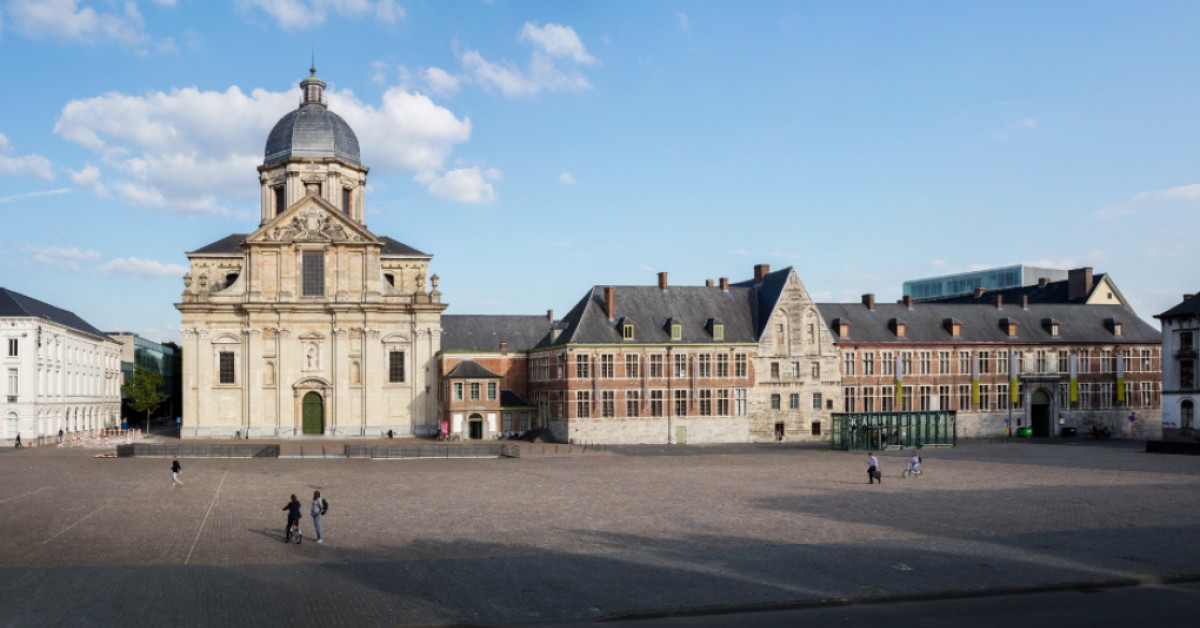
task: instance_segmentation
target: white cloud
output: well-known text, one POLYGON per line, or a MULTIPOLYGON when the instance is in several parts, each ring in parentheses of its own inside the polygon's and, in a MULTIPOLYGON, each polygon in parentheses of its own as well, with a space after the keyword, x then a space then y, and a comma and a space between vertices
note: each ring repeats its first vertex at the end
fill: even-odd
POLYGON ((682 12, 677 12, 675 16, 678 27, 680 30, 686 32, 690 30, 689 22, 687 14, 682 12))
POLYGON ((531 42, 547 55, 551 57, 565 57, 586 65, 594 64, 595 60, 586 50, 584 45, 572 27, 549 23, 543 27, 539 27, 535 24, 527 22, 522 27, 518 40, 531 42))
POLYGON ((90 7, 79 7, 79 0, 12 0, 7 6, 14 30, 26 37, 36 39, 49 38, 95 44, 105 41, 114 41, 125 45, 140 46, 148 42, 149 38, 144 31, 144 23, 135 2, 125 2, 121 13, 101 13, 90 7))
POLYGON ((425 172, 417 175, 416 180, 426 185, 430 193, 439 197, 459 202, 474 204, 487 204, 492 202, 498 197, 491 182, 499 181, 501 174, 497 169, 483 169, 473 167, 461 169, 451 170, 440 176, 432 172, 425 172))
POLYGON ((931 263, 932 266, 936 268, 944 268, 947 266, 947 262, 942 259, 934 259, 931 263))
POLYGON ((460 81, 457 77, 439 68, 432 67, 427 69, 422 73, 426 84, 432 93, 442 95, 447 95, 457 93, 460 89, 460 81))
POLYGON ((182 265, 164 263, 154 260, 130 257, 113 259, 102 266, 101 270, 109 274, 142 277, 181 277, 188 272, 182 265))
POLYGON ((1122 205, 1111 206, 1096 211, 1096 217, 1104 219, 1122 218, 1145 212, 1156 211, 1163 211, 1182 208, 1186 210, 1200 210, 1200 184, 1186 184, 1162 190, 1140 192, 1131 196, 1128 202, 1122 205))
MULTIPOLYGON (((229 212, 229 199, 245 203, 258 197, 259 189, 245 178, 262 162, 264 141, 276 121, 296 107, 296 93, 254 89, 248 96, 235 85, 222 92, 186 88, 135 96, 113 93, 69 102, 63 109, 54 129, 57 134, 96 153, 110 172, 108 187, 130 202, 147 207, 183 212, 229 212)), ((366 105, 349 92, 327 91, 331 109, 346 119, 360 138, 388 138, 363 143, 363 162, 377 171, 402 171, 419 172, 440 170, 456 144, 470 139, 470 119, 460 120, 425 96, 394 87, 386 91, 379 106, 366 105)))
POLYGON ((0 196, 0 205, 19 202, 28 199, 60 195, 70 193, 70 189, 63 188, 61 189, 56 189, 23 193, 4 196, 0 196))
POLYGON ((544 91, 580 91, 592 88, 591 84, 575 65, 594 65, 598 62, 588 52, 573 28, 552 23, 542 27, 526 22, 518 37, 519 41, 528 42, 535 47, 527 67, 523 70, 510 62, 493 62, 486 59, 479 51, 469 50, 460 55, 460 62, 473 82, 483 87, 497 89, 505 96, 511 98, 532 95, 544 91))
POLYGON ((152 0, 154 4, 161 6, 168 7, 173 7, 177 4, 176 0, 152 0))
MULTIPOLYGON (((0 174, 19 176, 35 176, 47 180, 53 180, 54 176, 53 166, 50 161, 41 155, 33 154, 16 157, 11 157, 0 154, 0 174)), ((10 142, 4 134, 0 132, 0 153, 8 152, 11 146, 10 142)))
POLYGON ((79 262, 88 260, 97 259, 102 255, 97 251, 91 250, 82 250, 76 247, 34 247, 30 246, 22 249, 33 254, 32 259, 37 264, 70 271, 77 271, 79 262))
POLYGON ((576 185, 576 180, 570 172, 563 171, 558 177, 560 182, 567 185, 576 185))
POLYGON ((101 173, 99 169, 89 163, 84 169, 77 172, 72 172, 71 177, 74 184, 81 189, 91 192, 100 197, 109 197, 109 192, 106 186, 100 181, 101 173))
POLYGON ((383 0, 373 3, 368 0, 237 0, 237 6, 244 14, 253 15, 259 10, 275 21, 279 27, 288 30, 301 30, 310 28, 324 23, 330 14, 345 18, 359 18, 372 15, 378 20, 389 24, 405 17, 404 9, 396 5, 394 0, 383 0))

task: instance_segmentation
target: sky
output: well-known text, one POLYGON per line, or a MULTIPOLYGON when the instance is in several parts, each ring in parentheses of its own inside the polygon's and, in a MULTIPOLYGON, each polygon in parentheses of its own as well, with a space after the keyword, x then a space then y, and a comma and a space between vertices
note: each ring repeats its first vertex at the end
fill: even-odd
POLYGON ((673 285, 702 285, 707 278, 749 279, 756 263, 794 267, 817 302, 857 302, 865 292, 884 302, 900 298, 903 280, 1020 263, 1066 269, 1087 266, 1110 275, 1144 321, 1200 289, 1200 37, 1200 3, 1071 1, 875 2, 580 0, 565 2, 346 0, 0 0, 0 276, 0 286, 72 311, 100 329, 133 331, 153 340, 178 340, 186 252, 259 226, 259 179, 267 133, 300 100, 299 84, 314 63, 331 107, 355 129, 368 175, 366 226, 429 254, 449 314, 564 314, 594 285, 652 285, 663 270, 673 285))

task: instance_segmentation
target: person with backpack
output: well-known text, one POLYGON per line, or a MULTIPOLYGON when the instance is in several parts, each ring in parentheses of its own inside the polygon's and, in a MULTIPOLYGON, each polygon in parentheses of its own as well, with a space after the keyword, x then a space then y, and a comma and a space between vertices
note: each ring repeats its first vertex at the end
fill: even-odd
POLYGON ((328 512, 328 501, 322 498, 319 490, 314 492, 310 513, 312 517, 317 538, 316 543, 323 543, 322 517, 328 512))

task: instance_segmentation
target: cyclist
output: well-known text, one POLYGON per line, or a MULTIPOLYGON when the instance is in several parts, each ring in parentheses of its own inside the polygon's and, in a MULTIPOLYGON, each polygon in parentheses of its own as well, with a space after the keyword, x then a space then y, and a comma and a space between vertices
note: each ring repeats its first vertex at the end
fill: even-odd
POLYGON ((909 460, 907 471, 911 474, 920 474, 921 458, 915 450, 914 450, 909 460))
POLYGON ((290 542, 292 538, 294 528, 298 544, 300 541, 300 533, 298 523, 302 516, 301 511, 301 504, 296 495, 293 494, 289 503, 281 509, 288 511, 285 542, 290 542))

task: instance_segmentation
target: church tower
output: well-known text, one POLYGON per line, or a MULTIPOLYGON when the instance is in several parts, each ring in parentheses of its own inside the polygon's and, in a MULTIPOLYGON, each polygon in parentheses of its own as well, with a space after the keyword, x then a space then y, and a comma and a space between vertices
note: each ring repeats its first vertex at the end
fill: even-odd
POLYGON ((302 81, 299 107, 280 118, 268 136, 259 173, 261 212, 259 227, 250 234, 232 234, 187 254, 191 264, 177 308, 182 312, 184 404, 182 437, 320 436, 377 437, 390 430, 400 434, 433 433, 438 419, 435 357, 440 348, 442 303, 436 276, 428 277, 430 255, 366 229, 364 193, 368 169, 361 163, 358 139, 348 124, 328 107, 324 94, 325 84, 313 71, 302 81))

